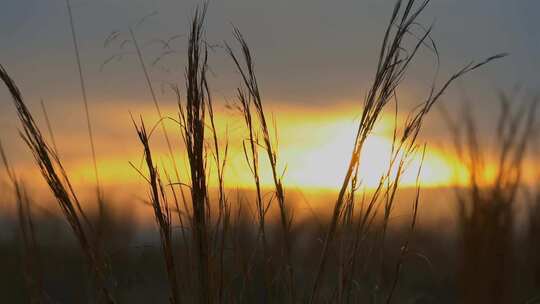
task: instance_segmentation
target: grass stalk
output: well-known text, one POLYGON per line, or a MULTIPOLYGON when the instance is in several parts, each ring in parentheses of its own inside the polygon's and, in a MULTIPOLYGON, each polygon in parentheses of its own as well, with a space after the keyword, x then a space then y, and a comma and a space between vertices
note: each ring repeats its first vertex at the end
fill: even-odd
MULTIPOLYGON (((425 0, 416 5, 415 0, 401 1, 397 0, 383 39, 376 72, 373 83, 364 102, 364 106, 355 139, 354 147, 345 177, 342 183, 334 208, 331 220, 325 238, 318 268, 315 277, 309 303, 314 303, 318 298, 320 282, 324 272, 331 245, 334 239, 344 204, 347 190, 354 173, 359 166, 364 143, 371 133, 383 110, 395 94, 397 89, 404 78, 411 63, 421 46, 428 46, 438 56, 437 49, 430 37, 431 27, 426 28, 409 51, 405 52, 406 48, 404 38, 412 32, 411 26, 417 24, 417 20, 431 0, 425 0)), ((464 75, 494 60, 506 56, 501 54, 490 57, 479 63, 472 62, 454 74, 437 91, 434 83, 428 96, 420 105, 417 110, 411 113, 406 122, 400 143, 409 143, 409 147, 413 147, 422 124, 424 118, 433 106, 440 98, 452 82, 464 75)))
POLYGON ((88 265, 95 278, 99 296, 98 301, 108 303, 115 303, 113 296, 106 283, 106 271, 99 250, 92 241, 92 236, 95 230, 81 206, 61 161, 46 142, 40 130, 23 100, 21 93, 13 80, 8 74, 2 65, 0 67, 0 79, 4 82, 10 93, 17 111, 18 116, 24 130, 19 133, 32 153, 42 175, 55 197, 79 244, 86 259, 88 265))
POLYGON ((205 135, 205 121, 208 98, 208 87, 206 83, 207 61, 208 52, 203 40, 203 31, 207 6, 205 4, 202 9, 197 9, 192 21, 188 47, 188 61, 186 71, 186 104, 179 104, 182 134, 187 151, 191 180, 191 198, 193 214, 192 225, 194 242, 196 249, 198 281, 198 302, 207 304, 213 302, 210 271, 209 265, 210 261, 208 225, 208 200, 206 170, 205 135))
POLYGON ((157 170, 154 164, 149 143, 149 138, 144 124, 141 118, 140 127, 134 123, 140 141, 143 146, 145 159, 149 175, 146 179, 150 185, 151 193, 151 202, 154 212, 154 217, 159 230, 163 256, 164 256, 169 283, 170 291, 170 304, 178 304, 180 303, 178 282, 173 251, 172 228, 172 214, 167 201, 162 183, 157 170))
MULTIPOLYGON (((248 132, 248 138, 242 141, 243 153, 253 178, 255 189, 255 198, 257 211, 258 227, 260 237, 263 262, 262 269, 262 276, 266 286, 268 286, 266 282, 268 278, 267 271, 267 265, 269 261, 268 252, 268 243, 266 233, 266 215, 269 206, 264 202, 263 197, 260 178, 259 157, 258 146, 259 148, 259 141, 257 137, 251 107, 251 95, 241 89, 237 89, 238 105, 236 105, 237 110, 240 112, 244 120, 245 126, 248 132)), ((263 292, 263 303, 267 303, 268 298, 267 292, 266 288, 263 292)))
POLYGON ((70 0, 66 0, 66 5, 68 13, 72 40, 77 66, 80 85, 84 108, 88 134, 91 151, 92 160, 96 184, 96 189, 97 199, 99 204, 100 212, 102 211, 103 205, 102 207, 103 200, 99 176, 95 146, 90 112, 86 86, 82 65, 78 40, 75 28, 72 8, 70 0))
POLYGON ((0 140, 0 157, 14 190, 15 198, 17 205, 17 214, 19 226, 19 232, 23 243, 22 254, 22 258, 24 266, 23 271, 28 292, 29 302, 33 304, 43 303, 46 297, 43 287, 43 280, 39 258, 39 249, 36 238, 34 220, 32 215, 30 199, 23 184, 19 180, 15 174, 8 161, 6 154, 0 140))
MULTIPOLYGON (((292 257, 292 235, 291 231, 292 223, 292 217, 289 208, 286 203, 284 190, 282 182, 282 174, 278 173, 278 157, 277 150, 272 141, 264 107, 255 72, 255 68, 251 52, 244 38, 238 29, 234 29, 234 35, 241 48, 244 64, 240 63, 239 59, 231 47, 226 43, 226 48, 230 56, 233 60, 239 73, 241 74, 244 84, 248 90, 252 102, 251 103, 258 117, 259 125, 263 140, 263 146, 270 164, 274 186, 275 194, 278 203, 279 211, 279 217, 281 225, 284 248, 285 260, 285 270, 287 274, 287 286, 289 297, 291 303, 296 301, 295 282, 295 278, 292 257)), ((267 207, 260 208, 264 213, 267 207)))
POLYGON ((513 251, 514 207, 519 191, 523 189, 522 179, 523 175, 523 163, 528 145, 532 142, 532 134, 538 101, 515 103, 506 94, 501 94, 500 99, 501 114, 496 122, 496 126, 490 130, 496 139, 491 155, 495 156, 495 174, 493 180, 486 179, 487 145, 484 140, 487 136, 479 131, 472 115, 470 105, 464 104, 462 118, 465 122, 460 126, 443 110, 444 117, 453 136, 456 153, 468 171, 468 180, 465 187, 455 189, 458 206, 458 218, 462 264, 460 268, 461 286, 461 302, 466 303, 476 303, 480 301, 487 301, 491 303, 506 303, 512 300, 511 272, 514 262, 513 251))

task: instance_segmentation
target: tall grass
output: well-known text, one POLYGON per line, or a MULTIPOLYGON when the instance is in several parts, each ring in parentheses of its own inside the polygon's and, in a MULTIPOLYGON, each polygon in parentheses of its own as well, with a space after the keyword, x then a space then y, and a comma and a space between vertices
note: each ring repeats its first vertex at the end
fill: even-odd
MULTIPOLYGON (((372 132, 374 125, 397 92, 399 86, 406 75, 407 70, 421 47, 427 45, 438 56, 436 47, 430 37, 431 27, 427 27, 410 49, 405 44, 405 37, 414 32, 413 28, 418 22, 418 18, 428 5, 430 1, 426 0, 417 3, 413 0, 405 1, 396 1, 396 3, 383 39, 373 83, 366 97, 355 139, 354 147, 348 167, 333 209, 333 214, 326 234, 318 268, 313 285, 310 300, 311 304, 318 299, 320 281, 324 273, 331 246, 335 237, 346 200, 346 194, 359 167, 364 144, 372 132)), ((389 172, 397 162, 398 173, 392 182, 387 175, 380 180, 380 187, 387 185, 383 231, 384 235, 394 200, 396 191, 400 181, 399 177, 405 163, 403 161, 406 157, 399 160, 394 156, 401 155, 395 152, 402 151, 407 155, 411 155, 416 148, 416 141, 424 119, 434 105, 440 98, 453 81, 495 59, 503 57, 505 55, 496 55, 477 64, 473 63, 467 65, 453 75, 438 89, 433 85, 427 97, 408 117, 403 127, 401 137, 394 139, 392 158, 390 162, 389 172)), ((368 210, 373 210, 373 206, 368 206, 368 210)), ((372 199, 372 205, 376 202, 372 199)))
MULTIPOLYGON (((263 195, 261 187, 259 155, 259 141, 255 127, 255 123, 253 119, 252 108, 252 95, 245 92, 246 91, 238 88, 238 104, 237 108, 244 118, 245 126, 248 131, 248 136, 247 140, 242 142, 243 149, 245 157, 252 175, 255 187, 255 198, 259 231, 260 235, 263 264, 262 267, 262 275, 265 285, 268 278, 267 270, 269 261, 268 252, 268 243, 266 229, 266 217, 269 206, 263 199, 263 195)), ((266 302, 268 297, 266 289, 263 295, 263 302, 266 302)))
POLYGON ((472 105, 468 104, 464 105, 459 123, 452 120, 449 115, 445 116, 453 136, 456 153, 466 168, 469 176, 465 187, 456 189, 458 208, 459 229, 461 238, 462 264, 460 268, 462 296, 462 303, 477 303, 482 300, 492 303, 507 303, 512 301, 512 279, 515 260, 513 256, 515 222, 514 217, 516 202, 523 187, 523 162, 528 145, 531 143, 538 101, 524 102, 519 103, 505 94, 500 95, 500 114, 496 123, 488 132, 479 131, 472 114, 472 105), (492 177, 487 176, 488 155, 494 156, 494 173, 492 177), (491 145, 486 141, 492 135, 496 141, 491 145))
POLYGON ((22 240, 23 246, 21 254, 24 266, 24 276, 27 288, 29 290, 28 297, 30 303, 36 304, 41 303, 46 299, 46 295, 43 290, 43 281, 41 269, 41 264, 39 258, 39 250, 35 233, 35 227, 31 209, 31 204, 29 196, 24 186, 18 178, 9 163, 5 151, 0 141, 0 157, 4 166, 5 170, 13 188, 17 205, 17 212, 20 236, 22 240))
POLYGON ((48 144, 45 140, 40 130, 26 105, 18 88, 6 71, 3 66, 0 66, 0 79, 4 82, 10 93, 17 111, 18 116, 23 128, 20 134, 22 138, 32 153, 42 175, 56 199, 65 217, 78 241, 90 269, 94 276, 99 294, 99 301, 103 301, 109 303, 115 303, 113 296, 107 285, 106 268, 102 258, 102 254, 92 241, 94 238, 96 230, 83 209, 66 172, 58 156, 48 144))
MULTIPOLYGON (((209 49, 205 36, 206 5, 197 9, 190 24, 185 75, 185 98, 181 98, 180 88, 172 86, 178 98, 178 118, 163 117, 139 46, 132 30, 130 34, 159 118, 156 126, 161 125, 176 175, 175 181, 156 162, 150 141, 154 127, 149 133, 142 120, 134 125, 144 152, 145 171, 132 165, 147 181, 151 206, 158 231, 168 284, 169 302, 226 303, 265 302, 349 303, 364 300, 364 288, 374 303, 395 301, 403 266, 416 225, 420 203, 420 169, 417 173, 417 188, 411 204, 410 221, 389 281, 385 277, 384 267, 388 264, 387 237, 403 175, 418 155, 424 156, 426 149, 419 137, 425 118, 451 84, 460 77, 504 55, 496 55, 478 63, 473 62, 460 69, 439 86, 435 82, 424 99, 409 114, 404 122, 398 125, 397 114, 399 106, 398 91, 420 49, 427 48, 438 58, 437 46, 430 36, 432 28, 419 25, 419 18, 431 1, 397 0, 381 43, 374 77, 364 101, 348 166, 323 235, 308 233, 308 242, 317 258, 309 268, 301 267, 309 264, 299 255, 292 206, 283 181, 276 126, 269 118, 261 88, 258 82, 253 54, 240 30, 235 28, 233 35, 240 48, 240 53, 227 43, 225 48, 241 77, 241 84, 237 90, 236 108, 241 113, 247 139, 242 142, 244 157, 249 166, 255 190, 252 198, 238 193, 234 207, 225 188, 225 174, 228 157, 228 139, 219 138, 212 95, 207 76, 209 49), (392 145, 387 166, 374 190, 368 194, 360 178, 363 149, 381 116, 390 109, 396 114, 392 145), (178 123, 187 158, 189 181, 182 183, 171 143, 163 122, 166 118, 178 123), (269 166, 273 182, 269 197, 261 184, 261 152, 269 166), (274 205, 277 211, 277 229, 275 234, 267 215, 274 205), (175 239, 175 211, 180 226, 181 243, 175 239), (217 183, 215 199, 210 186, 214 167, 217 183), (250 219, 250 200, 254 200, 255 212, 250 219), (182 205, 176 193, 176 187, 180 187, 182 205), (189 195, 184 196, 184 189, 189 189, 189 195), (168 193, 173 194, 173 206, 168 193), (253 234, 250 220, 256 228, 253 234)), ((0 76, 10 92, 23 128, 21 134, 79 243, 87 263, 95 279, 99 302, 116 303, 107 271, 104 248, 93 241, 99 234, 94 223, 89 220, 73 188, 61 161, 51 130, 52 147, 43 137, 15 83, 1 66, 0 76)), ((85 87, 69 1, 66 0, 70 13, 72 31, 86 112, 100 202, 99 182, 85 87)), ((28 212, 20 219, 25 228, 31 224, 28 212)), ((504 115, 503 128, 510 128, 512 119, 504 115)), ((512 183, 502 176, 500 184, 512 183)), ((32 246, 31 230, 28 244, 32 246)), ((48 129, 50 124, 45 111, 48 129)))
POLYGON ((206 5, 201 10, 197 9, 192 22, 188 45, 188 58, 186 72, 186 105, 179 104, 182 134, 186 148, 189 162, 191 183, 190 187, 192 208, 193 213, 192 218, 193 239, 196 247, 195 255, 197 260, 198 288, 198 303, 212 303, 212 292, 210 268, 210 255, 208 227, 210 214, 207 187, 205 142, 206 116, 209 94, 206 79, 208 53, 203 40, 203 30, 206 12, 206 5))
POLYGON ((178 282, 173 250, 172 235, 172 213, 166 198, 163 184, 159 176, 157 169, 154 164, 150 147, 148 133, 142 120, 140 126, 135 125, 139 139, 144 148, 144 154, 149 176, 146 178, 150 187, 151 197, 150 201, 154 211, 154 215, 159 231, 162 248, 162 252, 165 260, 167 273, 170 286, 170 304, 176 304, 180 303, 179 298, 178 282))
POLYGON ((215 232, 213 237, 215 245, 214 249, 218 256, 219 271, 217 287, 217 301, 221 303, 224 301, 224 297, 225 253, 225 248, 227 235, 230 223, 230 207, 225 188, 225 172, 228 156, 228 138, 225 139, 223 154, 221 151, 215 120, 215 114, 212 99, 206 78, 203 83, 203 84, 207 93, 208 115, 210 122, 210 126, 212 137, 211 141, 213 146, 213 150, 212 152, 215 163, 218 185, 218 217, 215 224, 215 232))
MULTIPOLYGON (((76 61, 83 104, 89 141, 96 185, 96 192, 98 205, 100 214, 102 214, 104 210, 103 204, 104 200, 100 182, 94 138, 90 112, 85 79, 81 60, 80 49, 77 34, 75 27, 72 8, 70 0, 65 0, 69 18, 69 23, 74 51, 76 61)), ((56 150, 56 145, 53 141, 53 146, 56 150)))
MULTIPOLYGON (((241 47, 244 63, 242 64, 232 48, 226 43, 226 48, 229 54, 235 63, 238 70, 242 77, 244 84, 248 91, 251 102, 245 102, 246 96, 240 96, 241 103, 243 104, 242 109, 244 116, 251 117, 250 109, 252 105, 258 118, 263 141, 262 144, 267 156, 270 166, 275 189, 275 194, 279 209, 279 216, 282 230, 285 259, 285 269, 287 276, 288 291, 291 302, 295 302, 296 298, 295 293, 295 280, 293 263, 292 258, 292 244, 291 235, 292 217, 290 214, 290 208, 286 203, 282 180, 282 173, 278 172, 278 157, 277 148, 273 143, 277 138, 272 139, 268 121, 266 115, 262 98, 260 93, 253 60, 250 50, 244 38, 238 29, 234 29, 234 36, 241 47)), ((261 229, 263 229, 265 208, 257 197, 258 202, 259 218, 261 229)), ((254 140, 252 132, 250 129, 250 142, 254 140)), ((248 124, 248 128, 253 125, 251 120, 248 124)), ((252 149, 252 157, 257 152, 252 149)), ((258 183, 257 178, 254 173, 255 182, 258 183)))

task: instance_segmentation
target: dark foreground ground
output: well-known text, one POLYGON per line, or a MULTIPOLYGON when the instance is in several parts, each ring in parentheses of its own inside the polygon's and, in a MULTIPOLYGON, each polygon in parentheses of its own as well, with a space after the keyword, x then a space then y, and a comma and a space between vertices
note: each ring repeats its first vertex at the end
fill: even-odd
MULTIPOLYGON (((459 225, 448 215, 440 215, 453 209, 447 205, 433 201, 440 196, 427 193, 420 218, 420 224, 411 240, 409 253, 404 258, 393 303, 462 303, 465 282, 472 283, 464 278, 471 270, 463 272, 463 243, 458 232, 459 225)), ((108 217, 103 244, 108 255, 107 260, 110 274, 108 283, 120 303, 168 303, 168 284, 157 231, 153 225, 137 225, 135 220, 120 208, 108 217)), ((89 277, 81 252, 67 225, 61 219, 48 216, 37 216, 35 222, 38 250, 29 254, 37 259, 43 289, 51 303, 92 303, 92 281, 89 277)), ((354 289, 356 300, 364 299, 368 303, 384 303, 395 278, 395 271, 401 247, 406 239, 407 212, 398 210, 385 242, 384 256, 382 260, 368 248, 374 248, 376 229, 370 234, 361 258, 367 261, 358 275, 354 289)), ((510 249, 505 252, 494 252, 495 255, 505 255, 505 272, 507 277, 500 280, 505 294, 510 294, 513 303, 533 303, 535 296, 539 296, 538 260, 526 228, 516 228, 510 249)), ((28 292, 25 282, 22 244, 16 221, 5 215, 1 220, 2 231, 0 235, 0 303, 29 303, 28 292)), ((305 302, 318 260, 325 223, 324 215, 317 216, 299 216, 294 231, 294 246, 293 251, 299 302, 305 302)), ((227 267, 226 290, 242 290, 242 279, 247 273, 245 266, 254 249, 256 227, 249 219, 235 221, 232 229, 231 252, 225 254, 227 267)), ((184 255, 181 240, 183 230, 179 226, 174 232, 175 245, 178 255, 181 290, 185 292, 192 288, 193 270, 190 260, 184 255)), ((330 258, 329 270, 322 289, 327 299, 331 299, 337 283, 334 274, 339 273, 338 257, 335 252, 330 258)), ((244 303, 257 303, 261 297, 261 290, 266 290, 256 269, 249 272, 253 290, 245 290, 244 303)), ((270 245, 274 256, 280 256, 279 233, 278 228, 271 228, 270 245)), ((494 280, 489 272, 483 277, 477 274, 475 278, 494 280)), ((492 290, 496 293, 502 290, 492 290)))

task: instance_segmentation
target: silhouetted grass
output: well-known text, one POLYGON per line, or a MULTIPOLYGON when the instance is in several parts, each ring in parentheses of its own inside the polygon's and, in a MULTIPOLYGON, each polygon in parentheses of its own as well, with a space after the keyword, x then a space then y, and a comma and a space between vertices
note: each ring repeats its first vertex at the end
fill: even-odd
POLYGON ((23 246, 21 253, 24 266, 24 276, 27 288, 29 292, 29 297, 30 303, 42 303, 46 296, 43 291, 43 282, 39 257, 38 245, 36 240, 34 220, 32 215, 30 199, 24 186, 19 180, 10 165, 1 142, 0 143, 0 157, 13 188, 17 205, 17 212, 19 227, 19 232, 22 240, 23 246))
POLYGON ((110 303, 114 303, 113 297, 106 283, 106 272, 101 253, 95 245, 93 241, 96 235, 96 231, 82 207, 76 195, 66 172, 59 158, 46 142, 25 103, 19 90, 14 82, 8 75, 3 66, 0 66, 0 77, 8 89, 11 95, 23 128, 21 132, 21 136, 32 153, 44 179, 53 193, 63 213, 65 218, 70 225, 86 258, 89 267, 95 277, 96 283, 101 299, 110 303))
MULTIPOLYGON (((446 114, 447 120, 454 139, 454 145, 457 153, 468 172, 468 180, 465 187, 456 189, 458 208, 459 229, 461 236, 462 261, 461 270, 462 303, 477 303, 482 300, 491 303, 508 303, 512 301, 512 280, 515 261, 514 252, 515 207, 519 194, 523 189, 523 162, 528 145, 532 142, 532 133, 536 115, 537 101, 519 103, 505 94, 500 94, 500 114, 489 132, 479 132, 472 114, 473 107, 470 103, 464 105, 459 121, 454 121, 446 114), (494 162, 493 177, 486 176, 487 171, 488 155, 495 157, 494 162), (495 140, 492 148, 487 141, 488 136, 493 136, 495 140)), ((532 222, 531 229, 537 224, 532 222)), ((534 209, 529 215, 534 216, 534 209)))
POLYGON ((172 214, 167 201, 163 185, 153 161, 149 143, 149 138, 144 124, 142 121, 140 126, 135 125, 139 139, 144 148, 144 154, 149 176, 146 178, 150 187, 151 199, 150 201, 154 211, 154 215, 159 231, 163 255, 165 260, 167 273, 170 286, 170 304, 179 304, 179 296, 178 283, 173 251, 172 238, 172 214))
MULTIPOLYGON (((234 35, 241 47, 243 57, 244 61, 244 65, 241 63, 230 46, 226 45, 227 51, 234 61, 242 77, 244 84, 248 90, 251 102, 244 101, 241 103, 246 103, 243 109, 244 115, 251 116, 250 109, 252 105, 258 118, 263 140, 262 145, 266 153, 271 170, 275 189, 275 194, 279 209, 280 214, 279 216, 282 228, 285 259, 285 270, 287 273, 288 291, 291 303, 296 301, 295 290, 295 282, 294 269, 292 261, 291 227, 293 218, 292 217, 290 207, 286 204, 285 195, 282 182, 283 173, 278 173, 278 157, 277 148, 274 143, 277 141, 277 137, 272 139, 262 99, 257 80, 253 59, 249 48, 247 44, 239 30, 235 28, 234 35)), ((261 224, 264 223, 264 212, 265 206, 259 205, 259 213, 263 212, 259 217, 261 224)), ((240 99, 247 99, 241 96, 240 99)), ((257 152, 252 150, 252 154, 257 152)), ((250 141, 254 140, 250 137, 250 141)))
MULTIPOLYGON (((418 23, 417 19, 429 4, 429 0, 422 1, 418 5, 415 0, 401 1, 396 3, 382 42, 377 68, 373 82, 365 100, 349 165, 335 204, 332 218, 326 235, 319 266, 314 281, 310 302, 315 302, 318 298, 320 280, 324 272, 331 245, 336 236, 340 220, 346 204, 346 193, 350 186, 353 190, 365 141, 371 134, 374 126, 385 109, 394 97, 397 105, 397 90, 405 76, 410 65, 421 46, 428 45, 438 58, 437 48, 430 37, 431 27, 427 27, 412 47, 408 48, 405 44, 405 38, 413 32, 412 27, 418 23)), ((374 206, 378 200, 379 191, 384 187, 384 216, 382 236, 382 243, 384 247, 384 237, 401 175, 409 158, 417 149, 417 137, 421 129, 424 119, 434 105, 453 81, 465 74, 505 55, 495 55, 478 64, 472 63, 467 65, 453 75, 438 90, 433 83, 431 90, 425 100, 414 110, 410 113, 402 128, 402 132, 399 136, 394 131, 394 140, 388 173, 381 178, 376 194, 368 204, 366 218, 370 217, 372 212, 378 209, 374 206), (398 169, 395 177, 391 177, 390 173, 394 168, 398 169)), ((368 223, 364 220, 361 225, 368 223)), ((388 302, 392 299, 389 295, 388 302)))
MULTIPOLYGON (((149 133, 142 119, 134 125, 144 152, 145 170, 132 165, 148 183, 150 201, 159 235, 159 242, 168 284, 168 301, 175 304, 184 302, 211 303, 304 303, 354 303, 369 300, 376 303, 396 301, 406 259, 409 255, 420 206, 420 168, 417 173, 417 185, 410 202, 410 218, 401 229, 402 238, 389 238, 390 222, 396 208, 403 175, 418 155, 425 156, 427 146, 418 139, 424 120, 451 84, 464 75, 506 55, 496 55, 478 63, 467 64, 439 86, 434 82, 424 98, 409 113, 405 121, 398 125, 397 115, 399 104, 398 91, 420 49, 427 48, 439 59, 436 45, 430 36, 432 27, 423 27, 418 20, 431 1, 397 0, 382 40, 375 73, 363 103, 350 160, 336 199, 327 222, 310 219, 302 223, 295 219, 289 192, 285 193, 278 145, 277 126, 270 120, 255 69, 254 57, 240 30, 235 28, 233 35, 240 48, 240 55, 227 43, 225 48, 241 77, 236 107, 242 115, 247 139, 242 142, 244 156, 253 177, 254 193, 246 195, 237 190, 235 199, 225 187, 225 173, 228 156, 228 140, 219 138, 210 86, 207 79, 209 47, 205 39, 206 4, 196 10, 190 25, 185 76, 185 99, 177 86, 172 87, 178 98, 178 119, 162 115, 142 53, 133 31, 129 30, 159 119, 155 126, 161 125, 174 168, 176 180, 155 162, 150 141, 153 129, 149 133), (388 110, 396 115, 388 167, 382 172, 376 188, 368 192, 359 177, 363 150, 377 123, 388 110), (181 182, 172 146, 163 122, 166 118, 178 124, 187 157, 189 181, 181 182), (261 152, 269 165, 273 186, 267 194, 261 186, 261 152), (268 223, 268 211, 277 210, 277 224, 268 223), (214 167, 217 189, 213 192, 209 185, 214 167), (174 238, 177 224, 181 240, 174 238), (180 189, 180 199, 175 189, 180 189)), ((105 258, 109 254, 101 243, 106 228, 90 220, 78 199, 60 159, 48 117, 44 108, 47 125, 53 145, 48 144, 27 107, 17 87, 2 66, 0 76, 11 94, 22 126, 21 134, 73 232, 95 279, 99 302, 116 303, 117 287, 105 258)), ((520 181, 519 169, 532 122, 532 108, 527 112, 524 107, 516 117, 503 110, 498 135, 502 138, 501 171, 491 198, 502 202, 496 209, 503 214, 504 230, 494 229, 493 237, 504 238, 502 247, 509 242, 510 205, 520 181), (524 118, 527 130, 522 137, 515 138, 515 130, 524 118)), ((479 245, 486 244, 480 236, 484 217, 499 223, 499 214, 483 216, 484 198, 473 174, 471 191, 460 197, 466 256, 472 257, 465 268, 472 272, 479 245), (464 200, 470 200, 476 212, 466 216, 464 200)), ((27 196, 12 172, 2 150, 2 156, 16 193, 25 251, 37 255, 33 224, 27 196)), ((101 222, 105 217, 83 73, 69 0, 67 0, 95 171, 101 222)), ((463 122, 468 132, 471 172, 477 172, 478 150, 472 119, 463 122)), ((36 299, 43 299, 44 293, 37 280, 27 282, 36 299)))
POLYGON ((197 10, 193 19, 188 49, 188 64, 186 74, 186 92, 187 96, 185 108, 180 106, 183 130, 183 136, 187 150, 191 176, 191 196, 193 215, 193 231, 196 248, 196 256, 198 261, 199 303, 212 303, 212 288, 210 284, 210 271, 209 267, 210 261, 208 226, 209 205, 208 198, 206 173, 205 136, 205 119, 208 94, 206 85, 207 51, 202 40, 204 22, 206 7, 202 11, 197 10))

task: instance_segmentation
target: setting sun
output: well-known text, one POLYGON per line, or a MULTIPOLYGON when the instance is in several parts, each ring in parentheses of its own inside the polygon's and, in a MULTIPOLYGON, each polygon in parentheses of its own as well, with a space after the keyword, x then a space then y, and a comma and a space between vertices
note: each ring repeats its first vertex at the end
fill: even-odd
MULTIPOLYGON (((307 190, 312 189, 336 190, 341 184, 351 156, 356 128, 358 123, 353 115, 347 114, 352 112, 353 106, 342 106, 350 111, 338 110, 323 113, 301 108, 283 109, 272 113, 278 118, 279 157, 278 162, 286 185, 307 190)), ((388 170, 392 141, 393 119, 384 116, 376 127, 374 133, 366 141, 362 152, 359 176, 362 187, 369 189, 377 186, 382 175, 388 170)), ((420 175, 420 182, 423 187, 449 186, 455 182, 456 160, 428 146, 420 175)), ((250 188, 254 186, 241 144, 246 135, 242 129, 236 130, 231 127, 228 132, 229 150, 229 161, 225 173, 228 177, 227 186, 250 188)), ((140 182, 140 176, 121 156, 108 158, 104 155, 99 162, 99 169, 104 182, 114 185, 130 184, 140 182)), ((412 158, 403 175, 400 186, 411 187, 415 186, 422 155, 420 150, 412 158)), ((162 142, 162 135, 157 130, 152 140, 161 147, 155 154, 164 170, 174 179, 174 169, 166 148, 162 142)), ((93 168, 84 162, 77 162, 73 165, 72 178, 82 184, 91 183, 93 178, 93 168)), ((186 180, 186 156, 181 150, 182 143, 177 139, 173 143, 177 150, 175 159, 180 177, 186 180)), ((217 124, 222 127, 238 125, 238 114, 225 111, 218 114, 217 124)), ((264 160, 260 162, 263 186, 272 186, 272 181, 269 166, 264 160)), ((142 155, 138 145, 128 148, 132 164, 140 163, 142 155)), ((173 124, 168 124, 168 132, 175 132, 178 127, 173 124)), ((128 128, 124 132, 129 136, 135 132, 128 128)), ((148 111, 145 117, 153 117, 152 112, 148 111)), ((209 161, 210 168, 214 168, 213 161, 209 161)), ((210 183, 216 183, 213 178, 210 183)))

